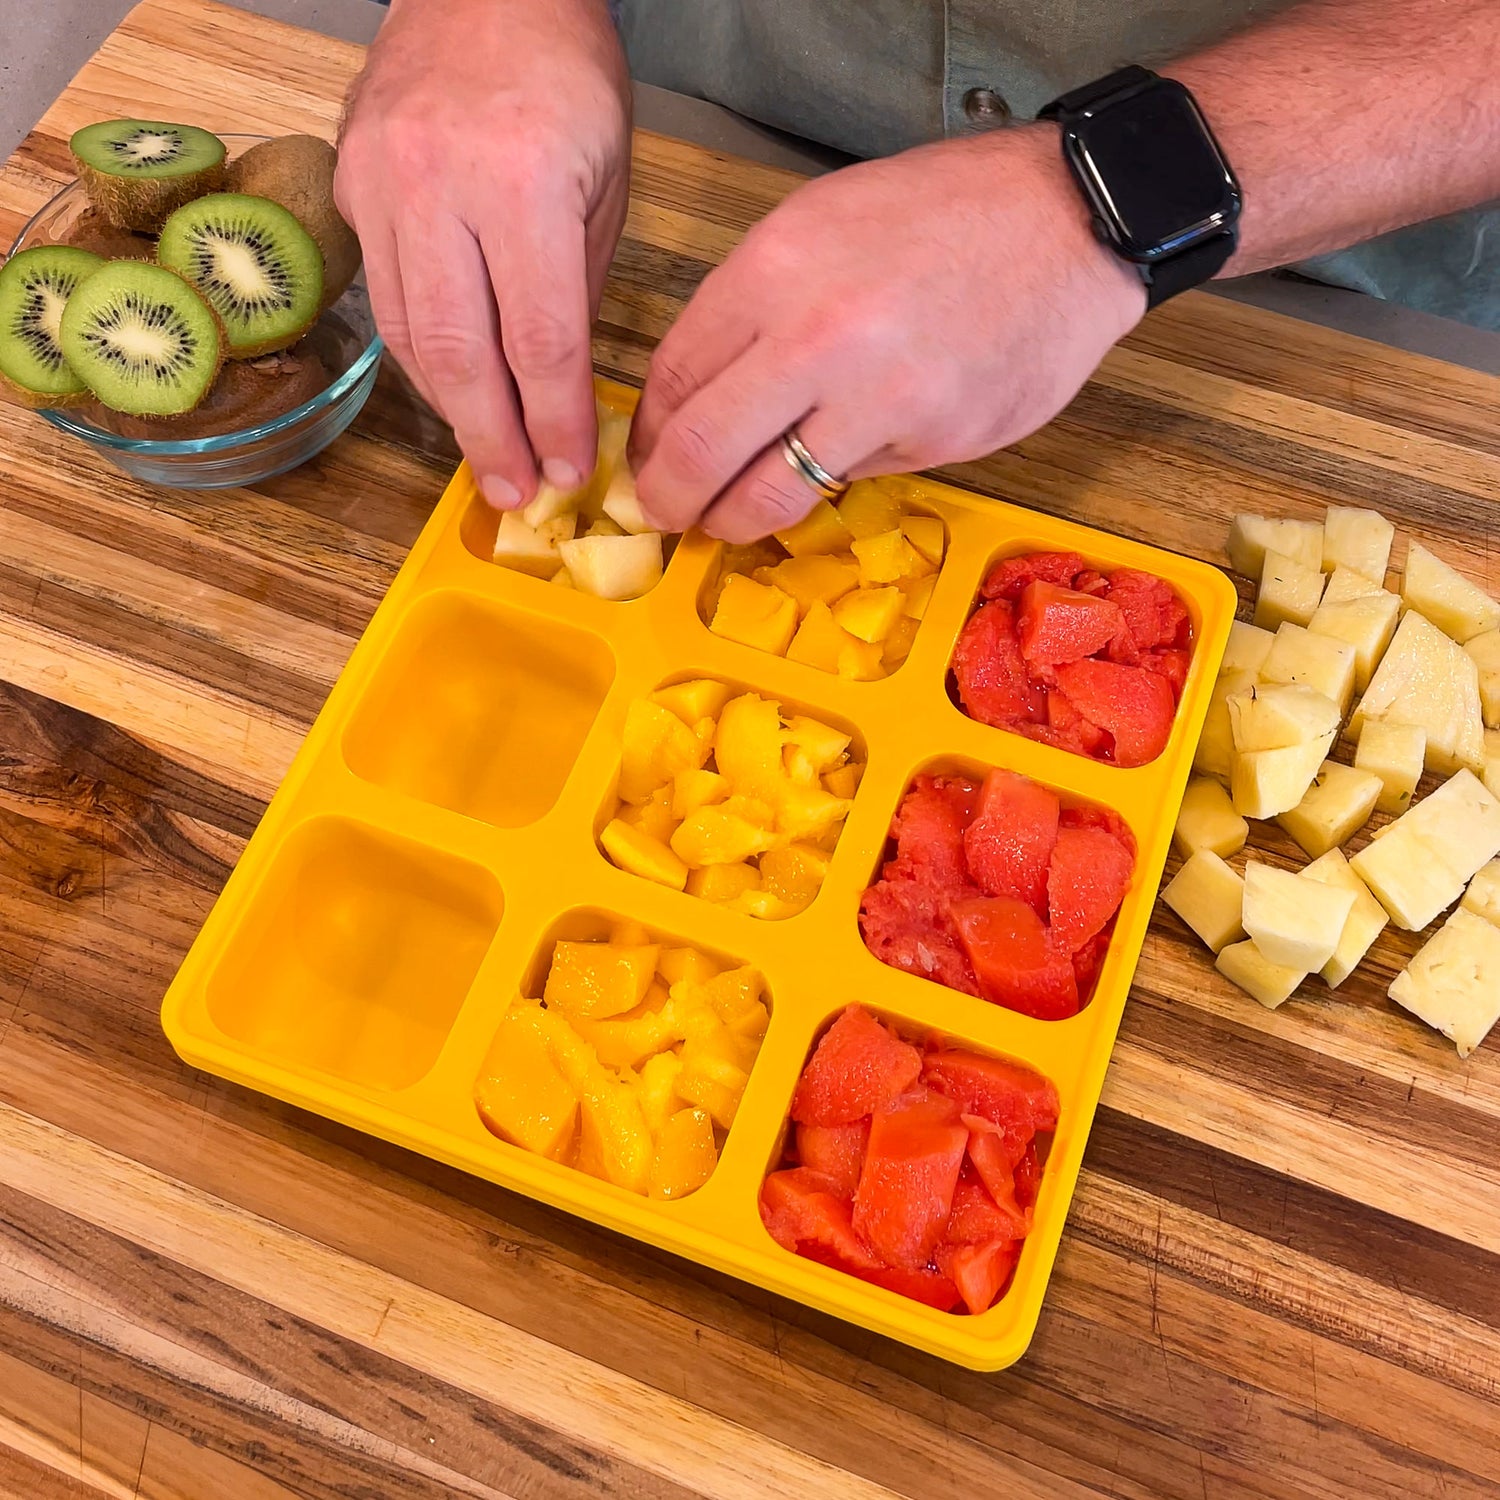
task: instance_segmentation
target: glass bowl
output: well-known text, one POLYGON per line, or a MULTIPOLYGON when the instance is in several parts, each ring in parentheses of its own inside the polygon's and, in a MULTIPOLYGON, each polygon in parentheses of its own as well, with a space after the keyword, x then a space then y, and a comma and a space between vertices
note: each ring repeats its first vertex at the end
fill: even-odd
MULTIPOLYGON (((362 270, 340 300, 324 313, 296 347, 320 358, 331 379, 327 387, 298 407, 259 425, 218 435, 174 440, 131 438, 114 433, 79 409, 42 411, 40 415, 53 426, 91 445, 133 478, 159 486, 200 490, 250 485, 297 467, 323 450, 353 423, 374 387, 384 346, 375 329, 362 270)), ((62 190, 28 222, 11 248, 10 254, 39 245, 63 242, 88 203, 82 187, 75 183, 62 190)), ((232 160, 268 137, 220 133, 232 160)))

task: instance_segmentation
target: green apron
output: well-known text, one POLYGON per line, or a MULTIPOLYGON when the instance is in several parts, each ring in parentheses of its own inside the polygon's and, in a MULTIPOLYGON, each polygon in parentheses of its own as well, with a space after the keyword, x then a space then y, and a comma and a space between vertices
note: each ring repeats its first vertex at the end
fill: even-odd
MULTIPOLYGON (((620 0, 620 25, 634 75, 643 81, 720 104, 755 120, 858 156, 886 155, 919 143, 993 127, 1009 118, 1030 119, 1050 98, 1129 61, 1160 65, 1239 26, 1288 8, 1292 0, 759 0, 620 0)), ((1423 224, 1296 267, 1311 277, 1484 327, 1500 330, 1500 205, 1423 224)))

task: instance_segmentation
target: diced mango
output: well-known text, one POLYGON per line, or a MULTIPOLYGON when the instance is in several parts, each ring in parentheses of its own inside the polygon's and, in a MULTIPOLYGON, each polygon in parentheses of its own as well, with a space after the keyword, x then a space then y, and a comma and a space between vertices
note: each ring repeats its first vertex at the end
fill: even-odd
POLYGON ((738 864, 712 865, 690 871, 686 878, 686 894, 721 904, 732 900, 745 891, 759 888, 760 878, 758 870, 747 862, 738 864))
POLYGON ((757 1038, 764 1035, 769 1014, 761 999, 764 987, 763 977, 757 969, 748 965, 722 972, 697 988, 691 993, 710 1007, 718 1020, 739 1036, 757 1038))
POLYGON ((842 823, 852 805, 849 801, 833 796, 822 789, 789 787, 778 806, 776 813, 776 830, 791 840, 815 841, 842 823))
POLYGON ((852 799, 857 789, 864 770, 863 763, 851 763, 825 773, 822 779, 823 788, 834 796, 847 800, 852 799))
POLYGON ((859 567, 848 558, 820 553, 786 559, 774 567, 757 569, 753 576, 757 582, 779 588, 795 600, 800 614, 804 614, 816 603, 831 604, 857 586, 860 578, 859 567))
POLYGON ((683 1067, 675 1085, 679 1096, 706 1110, 716 1123, 726 1129, 731 1128, 748 1080, 747 1068, 740 1065, 744 1057, 743 1044, 721 1025, 718 1033, 706 1038, 694 1038, 685 1043, 682 1052, 683 1067), (731 1051, 724 1043, 738 1043, 731 1051))
POLYGON ((887 490, 873 483, 867 482, 854 485, 839 503, 838 512, 840 519, 854 539, 863 539, 899 528, 902 517, 900 500, 887 490))
POLYGON ((838 552, 848 548, 853 538, 840 515, 828 501, 820 499, 803 519, 790 528, 775 533, 776 540, 794 557, 838 552))
POLYGON ((632 1010, 644 1000, 654 978, 659 948, 655 943, 627 946, 601 942, 578 942, 562 940, 555 945, 543 995, 545 1004, 566 1016, 584 1019, 602 1019, 632 1010))
POLYGON ((820 774, 841 764, 851 742, 851 736, 806 715, 795 715, 788 719, 784 734, 785 744, 804 749, 820 774))
POLYGON ((659 689, 650 694, 651 701, 672 712, 689 727, 696 726, 703 718, 716 718, 734 691, 726 684, 710 679, 695 679, 659 689))
POLYGON ((669 784, 658 788, 647 802, 635 808, 627 805, 620 811, 620 818, 649 837, 663 843, 669 842, 680 820, 675 816, 672 806, 674 794, 673 786, 669 784))
POLYGON ((902 613, 905 601, 901 591, 893 587, 863 588, 839 600, 832 610, 834 622, 850 634, 867 643, 883 642, 902 613))
POLYGON ((918 621, 924 618, 936 585, 937 575, 933 573, 914 580, 909 580, 904 590, 905 598, 903 613, 907 618, 918 621))
POLYGON ((676 1092, 676 1082, 682 1068, 681 1058, 673 1052, 662 1052, 646 1061, 637 1076, 636 1089, 643 1116, 653 1136, 659 1136, 682 1102, 676 1092))
POLYGON ((688 1107, 672 1115, 658 1136, 649 1182, 649 1194, 652 1198, 666 1200, 681 1198, 701 1187, 710 1177, 717 1163, 717 1150, 712 1119, 704 1109, 688 1107))
POLYGON ((543 1034, 516 1011, 507 1013, 497 1030, 476 1086, 474 1101, 487 1127, 503 1139, 550 1160, 563 1161, 572 1153, 577 1135, 579 1098, 552 1058, 543 1034))
POLYGON ((739 863, 770 848, 773 842, 772 832, 761 823, 753 822, 722 806, 701 807, 683 821, 672 838, 671 850, 691 868, 739 863))
POLYGON ((759 866, 763 888, 799 911, 810 904, 820 889, 830 861, 827 854, 813 845, 804 843, 791 843, 781 848, 768 851, 762 856, 759 866))
POLYGON ((905 660, 915 639, 918 622, 904 615, 896 622, 883 644, 882 651, 882 660, 887 670, 893 670, 905 660))
POLYGON ((839 652, 838 675, 842 678, 853 681, 875 681, 887 676, 883 655, 882 642, 865 642, 857 638, 850 636, 839 652))
POLYGON ((641 923, 628 919, 620 919, 611 923, 607 941, 613 944, 623 946, 642 946, 650 944, 652 940, 649 932, 641 923))
POLYGON ((727 639, 777 655, 785 655, 797 627, 797 606, 793 598, 780 589, 755 582, 752 578, 737 573, 726 581, 709 626, 711 631, 727 639))
POLYGON ((606 825, 601 834, 601 844, 612 862, 620 869, 678 890, 683 889, 688 877, 687 865, 667 845, 618 818, 606 825))
POLYGON ((674 1016, 666 989, 654 984, 652 991, 640 1006, 616 1018, 594 1021, 581 1019, 575 1024, 580 1036, 592 1046, 602 1065, 618 1069, 638 1067, 654 1055, 673 1046, 682 1038, 674 1026, 674 1016))
POLYGON ((730 793, 730 785, 726 777, 716 772, 705 770, 685 770, 678 773, 673 782, 671 815, 680 822, 701 808, 722 802, 730 793))
POLYGON ((724 904, 732 911, 761 920, 777 921, 786 920, 799 914, 803 908, 787 902, 769 890, 760 888, 744 892, 724 904))
POLYGON ((922 557, 935 569, 941 564, 945 550, 944 526, 939 518, 917 514, 903 515, 900 524, 900 528, 905 537, 922 557))
POLYGON ((787 776, 794 784, 806 787, 819 786, 820 776, 817 768, 810 756, 800 746, 788 745, 784 750, 784 763, 787 776))
POLYGON ((857 539, 850 547, 859 565, 859 581, 864 587, 892 584, 925 571, 923 559, 899 528, 857 539))
POLYGON ((815 603, 808 611, 786 653, 789 659, 809 665, 832 675, 838 674, 841 655, 847 645, 853 643, 853 638, 835 622, 829 607, 821 603, 815 603))
POLYGON ((713 717, 705 716, 697 721, 691 728, 701 756, 700 766, 712 754, 716 733, 716 721, 713 717))
POLYGON ((698 950, 684 947, 662 949, 658 961, 658 975, 669 987, 685 981, 696 984, 703 984, 720 972, 719 965, 698 950))
POLYGON ((648 1189, 654 1152, 652 1140, 636 1090, 601 1067, 581 1097, 580 1165, 588 1162, 606 1180, 633 1193, 644 1194, 648 1189))
POLYGON ((691 729, 674 713, 649 699, 636 699, 628 706, 623 736, 619 796, 629 803, 644 803, 660 787, 671 781, 678 771, 702 767, 706 753, 691 729))
POLYGON ((717 1035, 724 1025, 709 999, 698 986, 687 983, 672 986, 666 1009, 670 1016, 672 1025, 679 1035, 687 1041, 700 1040, 717 1035))
POLYGON ((728 779, 736 791, 774 802, 786 780, 782 756, 784 737, 778 703, 751 693, 733 699, 725 705, 720 715, 714 746, 714 756, 718 771, 728 779))

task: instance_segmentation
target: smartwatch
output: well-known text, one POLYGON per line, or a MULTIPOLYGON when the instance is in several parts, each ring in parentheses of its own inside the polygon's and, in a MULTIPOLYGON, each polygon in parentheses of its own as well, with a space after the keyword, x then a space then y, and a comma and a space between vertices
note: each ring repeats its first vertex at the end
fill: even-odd
POLYGON ((1097 238, 1138 270, 1147 288, 1147 309, 1210 280, 1227 263, 1235 248, 1242 199, 1239 184, 1193 95, 1183 84, 1133 65, 1058 98, 1038 114, 1061 125, 1063 156, 1089 207, 1097 238))

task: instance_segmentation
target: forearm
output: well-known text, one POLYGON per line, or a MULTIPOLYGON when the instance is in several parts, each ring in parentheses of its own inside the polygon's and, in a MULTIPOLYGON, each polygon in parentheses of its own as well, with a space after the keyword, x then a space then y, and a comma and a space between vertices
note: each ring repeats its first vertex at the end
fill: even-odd
POLYGON ((1493 0, 1310 0, 1302 5, 1162 70, 1193 89, 1241 182, 1245 203, 1239 249, 1222 274, 1239 275, 1338 249, 1378 234, 1500 197, 1500 4, 1493 0))

